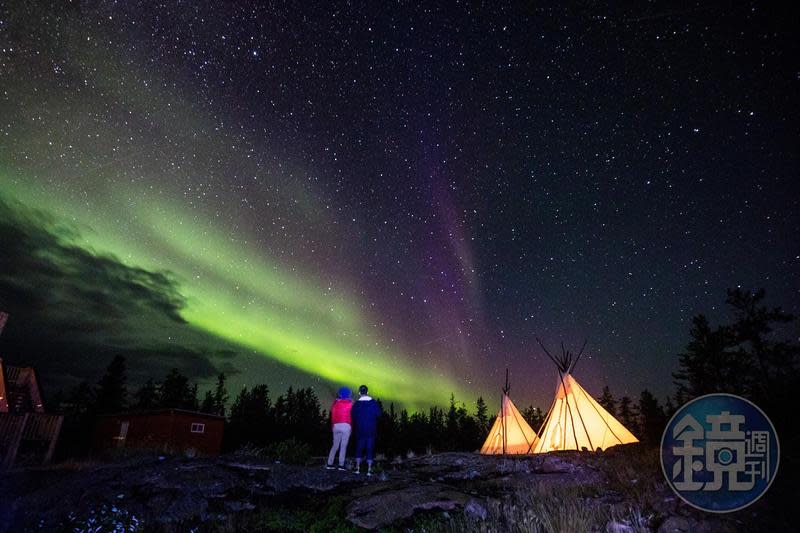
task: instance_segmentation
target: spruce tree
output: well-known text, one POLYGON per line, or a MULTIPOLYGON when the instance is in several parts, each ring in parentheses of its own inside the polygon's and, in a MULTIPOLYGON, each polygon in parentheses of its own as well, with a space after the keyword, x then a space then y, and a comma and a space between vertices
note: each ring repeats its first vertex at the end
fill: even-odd
POLYGON ((482 434, 489 430, 488 423, 488 409, 486 404, 482 396, 477 398, 476 405, 476 416, 475 416, 478 427, 482 434))
POLYGON ((216 407, 214 395, 211 390, 206 391, 205 395, 200 407, 200 412, 211 414, 216 414, 216 407))
POLYGON ((227 390, 225 386, 226 380, 226 375, 222 371, 217 378, 217 382, 213 397, 213 408, 214 406, 213 414, 224 417, 226 414, 226 405, 229 399, 227 390))
POLYGON ((600 398, 598 398, 598 403, 607 411, 613 416, 616 416, 616 401, 610 391, 609 387, 607 385, 603 387, 602 394, 600 398))
POLYGON ((137 410, 148 410, 160 407, 159 390, 152 378, 146 381, 136 392, 134 395, 133 407, 137 410))
POLYGON ((98 383, 96 395, 96 404, 99 413, 117 413, 122 411, 127 408, 127 375, 125 358, 117 354, 108 366, 104 375, 98 383))
POLYGON ((667 419, 663 409, 660 405, 658 401, 648 390, 643 390, 640 396, 638 408, 639 414, 640 439, 645 445, 654 446, 658 445, 665 427, 667 419))
POLYGON ((630 397, 624 395, 619 401, 619 406, 618 417, 620 422, 633 433, 637 434, 639 430, 635 408, 630 397))
POLYGON ((172 369, 165 378, 161 386, 160 403, 163 408, 185 409, 190 410, 197 410, 196 386, 190 385, 187 377, 183 375, 176 369, 172 369))
POLYGON ((524 419, 528 424, 534 431, 538 430, 542 425, 544 421, 544 415, 540 409, 531 405, 530 405, 523 409, 521 413, 524 419))

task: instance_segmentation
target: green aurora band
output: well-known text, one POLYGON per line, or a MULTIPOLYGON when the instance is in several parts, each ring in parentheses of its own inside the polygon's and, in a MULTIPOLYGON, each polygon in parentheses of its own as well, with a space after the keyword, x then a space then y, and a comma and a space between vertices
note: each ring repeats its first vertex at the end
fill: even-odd
MULTIPOLYGON (((196 176, 257 175, 269 189, 261 200, 276 200, 278 215, 291 220, 295 234, 312 234, 318 242, 347 242, 354 227, 338 230, 316 193, 302 181, 285 177, 305 173, 291 157, 284 157, 267 172, 253 164, 261 153, 268 162, 270 150, 242 136, 239 150, 219 141, 220 119, 201 104, 193 87, 174 82, 172 71, 154 69, 146 57, 131 56, 129 50, 105 45, 119 38, 78 18, 58 17, 46 29, 22 19, 26 31, 63 52, 62 71, 80 81, 80 91, 60 89, 61 77, 51 74, 54 89, 43 86, 43 80, 26 74, 45 59, 37 55, 15 64, 17 83, 8 89, 14 106, 6 110, 15 133, 0 143, 0 197, 53 214, 72 244, 97 255, 109 255, 127 266, 171 274, 186 302, 180 314, 189 325, 241 348, 336 384, 368 383, 380 398, 391 398, 410 408, 445 402, 452 391, 460 400, 475 397, 450 376, 446 357, 432 369, 422 361, 436 361, 427 354, 419 358, 381 337, 378 316, 361 298, 358 285, 334 269, 290 255, 291 242, 271 243, 252 235, 245 213, 235 212, 239 206, 219 203, 193 207, 183 200, 183 191, 170 190, 164 183, 193 183, 196 176), (52 165, 42 153, 55 151, 68 156, 52 165), (99 134, 93 117, 110 118, 99 134), (216 209, 242 223, 234 227, 227 216, 216 217, 216 209), (57 188, 58 184, 70 183, 69 191, 57 188), (35 117, 20 110, 37 109, 35 117), (45 124, 61 124, 54 131, 45 124)), ((250 385, 265 380, 256 369, 248 369, 245 379, 250 385)))
POLYGON ((320 286, 314 279, 305 279, 293 269, 274 262, 241 238, 235 239, 215 220, 184 211, 172 203, 164 203, 163 195, 141 191, 116 191, 101 203, 81 203, 61 197, 41 184, 0 172, 0 192, 5 197, 50 213, 73 229, 70 243, 98 255, 110 255, 128 266, 169 273, 178 283, 186 304, 181 314, 189 324, 215 336, 335 384, 369 383, 382 398, 394 399, 409 407, 419 407, 446 400, 451 393, 462 399, 473 397, 442 372, 420 367, 413 359, 385 348, 357 304, 357 298, 348 295, 346 290, 320 286), (121 200, 136 195, 137 201, 132 205, 121 200))

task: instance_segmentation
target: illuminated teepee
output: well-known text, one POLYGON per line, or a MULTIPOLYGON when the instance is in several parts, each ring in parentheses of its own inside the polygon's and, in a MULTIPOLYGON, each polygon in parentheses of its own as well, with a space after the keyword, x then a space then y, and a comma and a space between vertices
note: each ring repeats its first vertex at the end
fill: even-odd
POLYGON ((539 341, 544 351, 558 367, 559 377, 555 398, 538 435, 538 442, 530 449, 534 453, 542 453, 559 450, 602 450, 615 445, 639 442, 637 438, 598 403, 593 397, 589 395, 573 377, 571 373, 583 352, 583 347, 576 358, 562 346, 562 355, 558 358, 552 356, 539 341))
POLYGON ((508 370, 506 376, 506 381, 501 400, 501 406, 496 419, 480 451, 481 454, 527 454, 536 445, 537 441, 536 433, 529 425, 515 406, 508 395, 510 389, 508 381, 508 370))

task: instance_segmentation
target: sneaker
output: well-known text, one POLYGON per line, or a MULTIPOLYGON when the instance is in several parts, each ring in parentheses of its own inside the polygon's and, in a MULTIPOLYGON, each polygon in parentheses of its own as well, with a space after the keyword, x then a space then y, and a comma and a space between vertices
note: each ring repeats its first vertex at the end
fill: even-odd
POLYGON ((346 471, 347 469, 343 466, 338 466, 337 469, 339 471, 346 471))
POLYGON ((365 474, 369 477, 373 476, 372 475, 372 472, 370 471, 369 471, 365 474))
POLYGON ((329 464, 326 464, 325 468, 327 469, 325 470, 333 470, 334 468, 334 466, 329 464))
POLYGON ((360 469, 354 469, 353 473, 356 475, 360 475, 360 469))

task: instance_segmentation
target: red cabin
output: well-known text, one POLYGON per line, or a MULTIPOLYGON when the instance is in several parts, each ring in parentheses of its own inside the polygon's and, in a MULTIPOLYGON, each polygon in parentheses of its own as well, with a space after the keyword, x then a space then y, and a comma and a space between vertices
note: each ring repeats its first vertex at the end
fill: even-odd
POLYGON ((224 417, 197 412, 177 409, 163 409, 151 411, 126 413, 99 416, 96 422, 93 441, 94 449, 99 450, 124 447, 162 450, 169 453, 181 453, 205 455, 216 455, 220 453, 224 428, 224 417))
MULTIPOLYGON (((29 464, 48 463, 52 457, 63 420, 62 416, 45 413, 37 378, 33 368, 4 365, 0 357, 0 468, 29 464)), ((2 330, 4 314, 0 312, 0 330, 2 330)))

